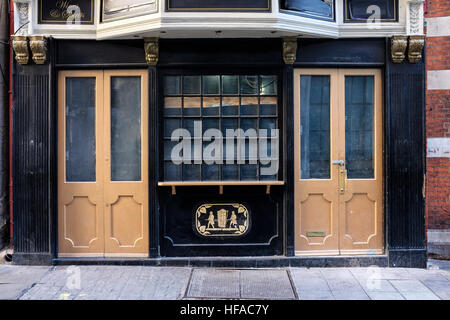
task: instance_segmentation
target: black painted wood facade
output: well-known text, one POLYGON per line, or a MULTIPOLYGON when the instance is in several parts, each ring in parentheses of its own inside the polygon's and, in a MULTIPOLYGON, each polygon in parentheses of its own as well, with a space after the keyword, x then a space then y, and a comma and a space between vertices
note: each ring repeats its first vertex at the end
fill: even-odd
MULTIPOLYGON (((293 69, 305 67, 376 67, 384 70, 385 102, 384 116, 385 196, 385 210, 386 260, 377 256, 363 262, 362 257, 323 259, 325 265, 341 265, 361 260, 360 266, 379 259, 381 265, 387 263, 391 266, 426 267, 424 203, 422 192, 424 169, 424 69, 423 60, 417 64, 392 64, 390 58, 389 39, 347 39, 337 40, 321 39, 299 39, 297 57, 294 66, 283 63, 281 39, 161 39, 159 62, 156 67, 149 67, 145 62, 143 40, 124 41, 50 40, 46 65, 14 65, 13 149, 14 259, 16 263, 49 263, 61 261, 57 256, 56 204, 57 198, 56 135, 56 87, 55 76, 60 69, 94 69, 147 68, 149 75, 149 251, 149 261, 161 261, 167 257, 186 257, 179 261, 189 261, 189 257, 246 256, 277 257, 272 264, 308 265, 307 258, 286 261, 294 258, 294 164, 293 69), (217 70, 241 71, 269 70, 279 75, 279 122, 283 131, 280 152, 282 163, 280 177, 285 182, 285 186, 273 186, 269 196, 263 186, 224 187, 224 193, 219 195, 218 188, 192 187, 177 187, 176 195, 171 194, 170 188, 156 186, 162 177, 161 158, 161 77, 174 70, 202 73, 217 70), (192 209, 197 203, 213 202, 245 202, 261 218, 241 240, 216 239, 209 241, 195 237, 192 227, 192 209)), ((319 260, 313 259, 309 265, 317 265, 319 260)))

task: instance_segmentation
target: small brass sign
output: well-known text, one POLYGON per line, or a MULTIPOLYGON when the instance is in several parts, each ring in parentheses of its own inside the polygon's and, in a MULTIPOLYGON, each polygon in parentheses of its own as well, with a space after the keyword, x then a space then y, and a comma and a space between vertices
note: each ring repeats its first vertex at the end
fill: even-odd
POLYGON ((307 237, 324 237, 326 236, 326 232, 322 231, 311 231, 306 233, 307 237))
POLYGON ((198 207, 195 213, 195 220, 194 222, 196 231, 203 236, 220 236, 224 237, 233 236, 242 236, 248 232, 250 223, 250 217, 248 209, 244 205, 235 203, 225 203, 221 204, 203 204, 198 207))

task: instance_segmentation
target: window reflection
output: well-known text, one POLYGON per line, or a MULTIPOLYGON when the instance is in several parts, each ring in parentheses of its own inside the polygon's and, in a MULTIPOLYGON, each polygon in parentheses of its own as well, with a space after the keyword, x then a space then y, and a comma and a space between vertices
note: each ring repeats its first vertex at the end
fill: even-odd
MULTIPOLYGON (((277 95, 278 77, 274 75, 169 75, 164 77, 164 110, 163 114, 164 136, 163 150, 164 160, 164 180, 169 181, 188 181, 245 180, 249 181, 258 180, 276 180, 279 175, 261 176, 259 171, 263 166, 258 160, 258 129, 268 129, 267 135, 271 135, 270 129, 278 129, 278 99, 277 95), (171 154, 172 148, 179 143, 170 141, 173 131, 180 128, 185 129, 191 136, 190 147, 199 142, 202 151, 210 151, 207 147, 212 141, 203 141, 196 136, 194 140, 196 122, 201 122, 202 135, 209 129, 218 129, 224 137, 220 142, 218 151, 222 163, 205 164, 204 159, 202 163, 186 163, 179 165, 172 163, 171 154), (255 131, 255 137, 250 138, 246 135, 238 137, 237 129, 255 131), (232 130, 233 138, 227 155, 226 140, 227 129, 232 130), (244 158, 237 162, 238 151, 243 153, 244 158), (226 162, 228 155, 234 163, 226 162), (242 145, 244 149, 237 149, 242 145)), ((269 137, 268 142, 268 156, 270 157, 270 151, 271 142, 269 137)), ((214 157, 216 153, 215 149, 210 156, 214 157)))

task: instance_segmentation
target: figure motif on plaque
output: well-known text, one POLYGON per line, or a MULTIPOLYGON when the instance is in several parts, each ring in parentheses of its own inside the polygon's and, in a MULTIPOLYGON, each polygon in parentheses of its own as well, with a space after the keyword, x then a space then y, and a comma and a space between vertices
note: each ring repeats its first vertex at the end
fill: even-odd
POLYGON ((248 231, 250 223, 249 211, 244 205, 233 203, 226 203, 224 204, 204 204, 199 206, 196 210, 194 217, 194 226, 196 231, 203 236, 240 236, 246 234, 248 231))
POLYGON ((208 224, 207 228, 210 228, 215 229, 215 219, 212 211, 211 210, 208 218, 208 224))
POLYGON ((237 217, 234 211, 232 211, 232 214, 230 219, 230 223, 229 227, 232 228, 236 228, 237 230, 237 217))

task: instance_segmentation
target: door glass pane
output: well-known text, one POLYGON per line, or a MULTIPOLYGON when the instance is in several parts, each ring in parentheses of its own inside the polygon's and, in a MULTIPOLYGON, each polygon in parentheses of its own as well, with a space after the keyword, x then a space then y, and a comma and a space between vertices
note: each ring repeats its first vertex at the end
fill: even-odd
POLYGON ((88 78, 66 78, 66 181, 73 182, 83 182, 96 181, 96 152, 95 129, 95 100, 96 80, 93 76, 88 78))
POLYGON ((345 76, 345 140, 346 150, 345 155, 346 159, 347 177, 351 179, 374 178, 373 159, 373 138, 374 134, 373 119, 373 99, 374 81, 373 76, 345 76))
POLYGON ((301 76, 300 87, 300 124, 301 146, 301 179, 330 179, 330 76, 301 76))
POLYGON ((141 181, 141 78, 137 76, 132 77, 127 76, 123 77, 111 77, 111 181, 141 181))

